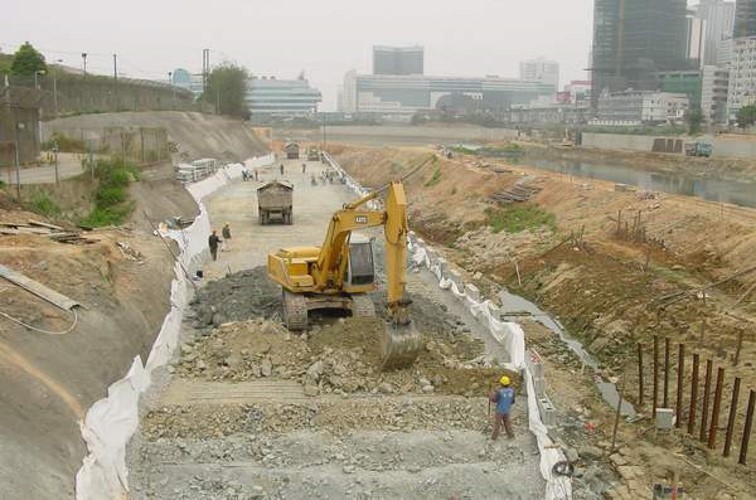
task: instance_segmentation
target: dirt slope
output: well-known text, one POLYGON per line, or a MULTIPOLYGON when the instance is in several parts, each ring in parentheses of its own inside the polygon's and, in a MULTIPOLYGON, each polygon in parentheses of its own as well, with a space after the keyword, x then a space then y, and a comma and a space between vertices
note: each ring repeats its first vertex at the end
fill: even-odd
MULTIPOLYGON (((442 253, 468 271, 467 279, 477 283, 483 290, 505 286, 534 300, 544 309, 555 315, 599 360, 601 374, 607 379, 624 378, 626 399, 638 404, 637 346, 640 342, 645 354, 646 401, 642 411, 650 414, 651 346, 654 335, 671 339, 671 402, 675 402, 677 343, 685 345, 688 359, 683 376, 685 391, 682 417, 687 422, 692 353, 725 369, 723 414, 728 411, 733 377, 740 377, 746 390, 756 388, 756 343, 750 331, 756 319, 756 272, 747 273, 708 290, 705 301, 693 294, 660 308, 660 297, 715 282, 756 265, 756 211, 701 201, 695 198, 654 193, 615 192, 614 185, 592 179, 579 179, 503 162, 461 156, 448 161, 435 156, 430 148, 374 149, 331 146, 339 162, 359 180, 374 187, 417 170, 405 183, 411 205, 411 225, 424 237, 442 247, 442 253), (488 197, 523 182, 537 189, 528 203, 494 204, 488 197), (518 216, 544 212, 553 216, 554 225, 529 223, 524 230, 508 230, 518 216), (503 230, 495 233, 491 210, 501 217, 503 230), (744 336, 738 364, 733 363, 740 333, 744 336), (705 320, 705 336, 699 333, 705 320)), ((646 440, 643 457, 632 451, 644 424, 626 427, 626 461, 647 467, 642 479, 627 487, 636 494, 654 481, 670 481, 669 472, 677 468, 687 485, 702 498, 714 497, 722 485, 689 466, 675 461, 646 440)), ((535 345, 544 346, 555 377, 555 401, 566 411, 589 407, 595 420, 611 425, 611 413, 591 386, 589 370, 585 370, 588 390, 572 397, 562 397, 577 386, 574 380, 581 363, 565 364, 570 352, 539 339, 535 345)), ((695 453, 695 462, 723 474, 735 487, 730 493, 756 488, 755 469, 712 458, 721 454, 722 437, 708 460, 704 447, 679 433, 659 445, 685 455, 695 453)), ((747 397, 741 391, 739 411, 735 420, 735 440, 739 442, 747 397)))
POLYGON ((257 155, 264 154, 267 150, 265 146, 257 137, 250 126, 228 118, 192 112, 133 112, 90 114, 53 120, 43 124, 43 136, 47 136, 55 130, 72 137, 81 137, 82 130, 99 130, 105 127, 161 127, 166 129, 170 140, 178 144, 180 152, 185 153, 191 159, 203 157, 218 157, 230 161, 239 161, 257 155))

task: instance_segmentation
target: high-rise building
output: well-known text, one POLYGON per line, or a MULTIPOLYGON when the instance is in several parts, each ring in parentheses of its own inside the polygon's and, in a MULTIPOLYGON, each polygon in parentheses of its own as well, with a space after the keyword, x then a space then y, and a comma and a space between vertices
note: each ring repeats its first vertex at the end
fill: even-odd
POLYGON ((550 84, 555 88, 555 93, 559 88, 559 65, 557 62, 548 60, 544 58, 538 58, 520 62, 520 79, 526 81, 532 81, 550 84))
POLYGON ((672 71, 685 69, 690 66, 686 56, 688 32, 686 17, 686 0, 594 0, 594 24, 592 72, 594 106, 602 91, 621 91, 629 88, 639 90, 654 90, 659 86, 655 75, 660 71, 672 71))
POLYGON ((733 58, 730 66, 727 111, 730 119, 734 119, 740 108, 746 106, 756 103, 756 68, 756 36, 752 37, 740 37, 733 40, 733 58))
POLYGON ((733 38, 756 36, 756 0, 737 0, 736 5, 733 38))
POLYGON ((373 74, 378 75, 422 75, 424 72, 424 48, 421 46, 401 47, 373 46, 373 74))
POLYGON ((720 53, 720 49, 723 39, 731 38, 733 33, 735 17, 735 3, 722 0, 700 0, 700 2, 695 8, 695 17, 705 21, 706 25, 705 29, 704 48, 703 52, 704 56, 703 64, 707 65, 718 65, 722 62, 718 59, 720 53))
POLYGON ((706 21, 692 15, 686 17, 687 23, 687 35, 686 56, 692 67, 700 67, 703 65, 705 52, 705 39, 707 26, 706 21))
POLYGON ((712 124, 719 124, 727 122, 727 115, 726 110, 728 94, 729 74, 729 70, 725 68, 721 68, 711 65, 707 65, 703 67, 701 103, 701 110, 704 120, 712 124))

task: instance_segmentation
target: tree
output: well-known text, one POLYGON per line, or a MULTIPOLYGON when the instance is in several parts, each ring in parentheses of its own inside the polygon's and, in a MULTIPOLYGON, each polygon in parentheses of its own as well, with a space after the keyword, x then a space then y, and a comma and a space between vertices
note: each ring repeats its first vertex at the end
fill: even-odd
POLYGON ((737 122, 739 127, 744 129, 756 123, 756 105, 750 105, 742 107, 738 111, 736 117, 737 122))
POLYGON ((44 56, 32 46, 29 42, 26 42, 18 48, 14 55, 10 70, 13 75, 24 76, 33 76, 37 71, 46 71, 46 65, 44 56))
POLYGON ((249 76, 246 69, 231 63, 224 63, 213 69, 209 76, 206 90, 202 97, 203 101, 212 105, 218 114, 246 118, 250 115, 246 100, 246 89, 249 76))
POLYGON ((689 130, 688 131, 689 135, 695 135, 701 132, 701 126, 703 119, 703 115, 700 106, 694 106, 687 112, 686 117, 686 122, 687 120, 689 130))

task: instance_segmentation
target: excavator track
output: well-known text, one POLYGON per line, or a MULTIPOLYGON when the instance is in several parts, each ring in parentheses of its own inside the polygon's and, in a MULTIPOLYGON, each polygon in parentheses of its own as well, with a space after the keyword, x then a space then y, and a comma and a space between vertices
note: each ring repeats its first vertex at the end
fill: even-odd
POLYGON ((288 329, 294 331, 303 330, 307 328, 308 324, 308 317, 307 298, 302 294, 295 294, 283 289, 283 314, 285 323, 288 329))
POLYGON ((352 300, 352 315, 355 317, 373 317, 376 315, 374 303, 370 297, 366 294, 355 294, 351 296, 352 300))

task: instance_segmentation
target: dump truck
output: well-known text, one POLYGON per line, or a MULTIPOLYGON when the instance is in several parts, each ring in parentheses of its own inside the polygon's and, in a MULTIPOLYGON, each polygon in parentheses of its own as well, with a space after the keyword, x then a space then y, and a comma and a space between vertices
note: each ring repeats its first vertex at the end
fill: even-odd
POLYGON ((285 144, 284 149, 287 159, 300 159, 300 148, 298 144, 293 142, 288 142, 290 143, 285 144))
POLYGON ((286 181, 274 180, 263 185, 257 189, 259 224, 264 225, 270 224, 272 221, 279 220, 281 223, 289 225, 293 224, 293 184, 286 181))
POLYGON ((319 161, 320 159, 320 153, 318 149, 314 147, 310 147, 307 151, 307 157, 308 161, 319 161))
POLYGON ((686 157, 687 156, 710 157, 712 153, 712 145, 709 143, 698 141, 693 141, 685 144, 684 148, 686 157))

